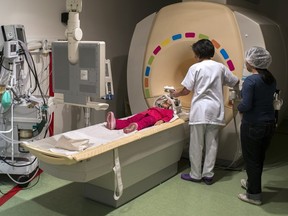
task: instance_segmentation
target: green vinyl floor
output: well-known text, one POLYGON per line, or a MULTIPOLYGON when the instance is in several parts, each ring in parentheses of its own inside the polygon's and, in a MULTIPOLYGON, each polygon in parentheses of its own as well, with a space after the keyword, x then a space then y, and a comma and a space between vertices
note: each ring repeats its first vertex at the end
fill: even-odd
MULTIPOLYGON (((0 207, 0 216, 91 216, 180 216, 264 216, 271 215, 288 216, 288 124, 286 120, 278 129, 271 146, 267 153, 266 161, 262 179, 263 189, 263 205, 257 206, 242 202, 237 197, 238 193, 244 192, 240 185, 240 179, 246 177, 245 170, 227 170, 216 168, 215 173, 216 182, 212 185, 208 186, 203 183, 194 183, 180 180, 180 172, 188 172, 189 168, 187 160, 183 159, 179 166, 179 173, 168 180, 122 206, 115 208, 84 198, 82 191, 82 184, 58 179, 44 172, 26 187, 20 191, 0 207)), ((8 191, 14 186, 10 179, 6 175, 0 174, 0 186, 1 196, 8 191)))

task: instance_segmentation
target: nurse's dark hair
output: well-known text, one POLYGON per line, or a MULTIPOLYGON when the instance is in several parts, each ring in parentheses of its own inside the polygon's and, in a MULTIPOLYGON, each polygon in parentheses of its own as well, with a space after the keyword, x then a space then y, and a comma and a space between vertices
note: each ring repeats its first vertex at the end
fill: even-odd
POLYGON ((263 69, 255 68, 257 70, 258 74, 260 74, 262 79, 265 83, 269 85, 275 82, 276 82, 276 80, 271 72, 267 69, 263 69))
POLYGON ((215 53, 215 49, 211 41, 207 39, 202 39, 196 42, 192 45, 192 49, 197 57, 201 59, 207 58, 211 58, 213 57, 215 53))

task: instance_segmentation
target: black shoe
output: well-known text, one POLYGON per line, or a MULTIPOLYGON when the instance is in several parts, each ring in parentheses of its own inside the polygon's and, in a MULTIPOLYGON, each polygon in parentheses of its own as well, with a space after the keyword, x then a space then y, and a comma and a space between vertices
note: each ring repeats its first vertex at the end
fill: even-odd
POLYGON ((201 179, 195 179, 191 177, 189 173, 185 174, 181 174, 181 179, 188 181, 197 182, 201 182, 201 179))
POLYGON ((215 182, 213 182, 213 177, 203 177, 202 179, 206 185, 211 185, 215 182))

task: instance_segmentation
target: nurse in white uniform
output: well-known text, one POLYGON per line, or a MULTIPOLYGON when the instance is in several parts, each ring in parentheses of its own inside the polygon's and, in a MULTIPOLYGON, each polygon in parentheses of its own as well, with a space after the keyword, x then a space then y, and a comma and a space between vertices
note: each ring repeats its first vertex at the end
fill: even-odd
POLYGON ((213 170, 215 164, 218 146, 218 134, 221 127, 225 125, 224 112, 223 85, 234 87, 239 83, 239 79, 224 65, 211 59, 214 55, 215 51, 214 47, 210 40, 206 39, 202 39, 192 45, 192 49, 195 55, 197 63, 191 66, 181 84, 185 87, 179 91, 172 91, 170 96, 174 97, 183 96, 193 92, 193 97, 191 103, 191 108, 189 117, 190 133, 190 138, 189 157, 191 165, 191 170, 189 173, 180 175, 182 179, 195 182, 201 182, 202 180, 208 185, 212 184, 214 174, 213 170), (202 170, 202 150, 205 145, 205 156, 202 170))

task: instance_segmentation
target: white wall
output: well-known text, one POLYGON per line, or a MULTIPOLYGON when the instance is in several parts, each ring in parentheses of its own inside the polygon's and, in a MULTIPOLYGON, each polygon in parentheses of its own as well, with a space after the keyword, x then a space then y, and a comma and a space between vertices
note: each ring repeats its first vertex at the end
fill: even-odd
POLYGON ((45 38, 48 39, 52 39, 63 38, 65 29, 65 27, 60 21, 60 13, 64 11, 66 6, 64 0, 2 0, 0 10, 0 25, 19 24, 24 24, 26 32, 26 36, 28 40, 41 39, 45 38))

